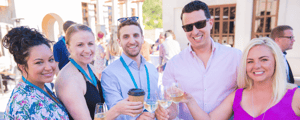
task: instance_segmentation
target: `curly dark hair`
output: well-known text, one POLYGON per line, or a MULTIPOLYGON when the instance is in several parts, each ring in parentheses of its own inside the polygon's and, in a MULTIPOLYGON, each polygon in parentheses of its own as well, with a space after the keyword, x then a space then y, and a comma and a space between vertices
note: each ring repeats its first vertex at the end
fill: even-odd
POLYGON ((181 19, 182 21, 183 14, 186 13, 190 13, 194 11, 203 10, 207 19, 210 19, 211 17, 207 4, 201 1, 193 1, 184 6, 184 9, 183 7, 181 15, 181 19))
MULTIPOLYGON (((13 56, 16 63, 20 65, 25 65, 26 69, 28 67, 27 64, 27 58, 30 54, 29 51, 32 47, 44 44, 51 48, 50 44, 53 42, 51 41, 46 38, 34 28, 29 28, 24 26, 20 26, 12 29, 3 37, 2 42, 3 46, 9 50, 9 51, 13 56)), ((18 68, 19 70, 21 69, 19 68, 18 68)))

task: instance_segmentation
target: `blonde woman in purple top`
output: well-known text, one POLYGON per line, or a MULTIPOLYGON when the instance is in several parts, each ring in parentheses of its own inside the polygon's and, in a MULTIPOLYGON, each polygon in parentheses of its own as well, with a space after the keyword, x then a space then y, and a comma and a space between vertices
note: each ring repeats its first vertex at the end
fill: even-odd
POLYGON ((265 37, 263 38, 257 38, 250 41, 250 42, 244 51, 239 71, 238 78, 237 82, 239 89, 232 93, 214 110, 208 114, 198 107, 196 102, 194 98, 189 94, 185 94, 185 99, 184 101, 188 107, 194 119, 229 119, 234 113, 234 119, 241 120, 251 120, 255 119, 264 120, 300 120, 300 90, 297 86, 293 84, 287 83, 286 78, 286 74, 283 56, 281 51, 277 44, 269 38, 265 37))

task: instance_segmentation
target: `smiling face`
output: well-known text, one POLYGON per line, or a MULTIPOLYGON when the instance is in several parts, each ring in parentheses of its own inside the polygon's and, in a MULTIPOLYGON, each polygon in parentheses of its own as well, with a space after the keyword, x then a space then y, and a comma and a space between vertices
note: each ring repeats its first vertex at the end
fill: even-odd
POLYGON ((86 31, 80 30, 76 32, 72 34, 71 33, 69 45, 68 44, 66 45, 71 55, 71 58, 75 60, 80 66, 85 66, 90 63, 92 62, 94 56, 95 48, 95 39, 92 33, 88 31, 86 31))
POLYGON ((140 55, 140 51, 143 43, 144 43, 144 38, 141 33, 139 27, 135 25, 126 25, 120 29, 120 39, 118 39, 118 41, 122 48, 123 48, 124 54, 133 59, 139 56, 140 55))
MULTIPOLYGON (((189 32, 185 32, 188 39, 191 44, 193 49, 199 49, 204 47, 210 43, 210 30, 212 29, 213 21, 212 19, 208 19, 210 20, 206 22, 206 26, 204 28, 198 29, 197 29, 194 24, 193 29, 193 30, 189 32)), ((189 13, 183 13, 182 20, 182 24, 185 25, 191 24, 202 20, 206 20, 207 19, 203 10, 199 10, 189 13)))
POLYGON ((271 51, 267 46, 262 45, 258 45, 250 49, 247 57, 246 66, 247 76, 255 82, 260 82, 264 81, 271 80, 275 70, 275 60, 274 56, 271 51))
POLYGON ((52 82, 54 74, 57 64, 55 63, 53 53, 49 47, 44 44, 36 46, 30 48, 27 63, 27 64, 28 67, 26 69, 23 64, 21 68, 22 72, 22 73, 26 73, 24 69, 25 68, 27 72, 27 74, 28 75, 24 75, 27 80, 34 84, 38 86, 44 85, 44 83, 47 83, 52 82))

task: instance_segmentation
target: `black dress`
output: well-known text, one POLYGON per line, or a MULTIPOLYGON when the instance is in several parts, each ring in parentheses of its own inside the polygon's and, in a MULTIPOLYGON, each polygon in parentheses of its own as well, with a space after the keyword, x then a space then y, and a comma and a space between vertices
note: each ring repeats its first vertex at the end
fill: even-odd
MULTIPOLYGON (((94 119, 94 115, 95 111, 96 103, 100 103, 98 102, 104 103, 104 101, 102 89, 100 82, 97 78, 96 76, 98 91, 97 89, 93 84, 86 80, 86 78, 84 77, 86 81, 86 89, 87 87, 86 94, 85 93, 84 97, 86 101, 87 106, 89 110, 91 118, 94 119)), ((70 120, 74 120, 70 114, 68 113, 70 120)))

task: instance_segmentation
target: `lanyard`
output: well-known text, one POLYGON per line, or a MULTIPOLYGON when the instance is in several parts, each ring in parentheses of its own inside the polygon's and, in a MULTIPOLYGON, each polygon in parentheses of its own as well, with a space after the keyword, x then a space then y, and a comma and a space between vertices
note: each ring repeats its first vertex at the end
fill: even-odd
MULTIPOLYGON (((127 71, 130 76, 135 87, 137 90, 138 87, 134 78, 129 68, 122 57, 121 55, 120 60, 127 71)), ((145 67, 147 77, 147 81, 148 93, 148 99, 150 96, 150 87, 149 74, 146 64, 144 65, 145 67)))
POLYGON ((64 36, 61 40, 66 44, 66 42, 64 36))
POLYGON ((81 74, 82 72, 87 79, 88 77, 88 79, 93 85, 97 87, 97 82, 92 70, 91 69, 89 66, 90 65, 87 65, 90 75, 92 78, 93 79, 90 78, 80 65, 79 65, 71 58, 69 58, 71 62, 76 68, 80 70, 81 74))
POLYGON ((57 98, 55 99, 59 102, 57 104, 54 99, 51 97, 50 96, 50 95, 45 92, 45 91, 33 84, 27 80, 22 76, 22 80, 27 84, 33 87, 42 93, 46 96, 53 100, 67 115, 68 112, 67 111, 63 105, 59 100, 53 93, 54 92, 50 92, 52 91, 45 85, 44 86, 49 93, 55 98, 57 98))

